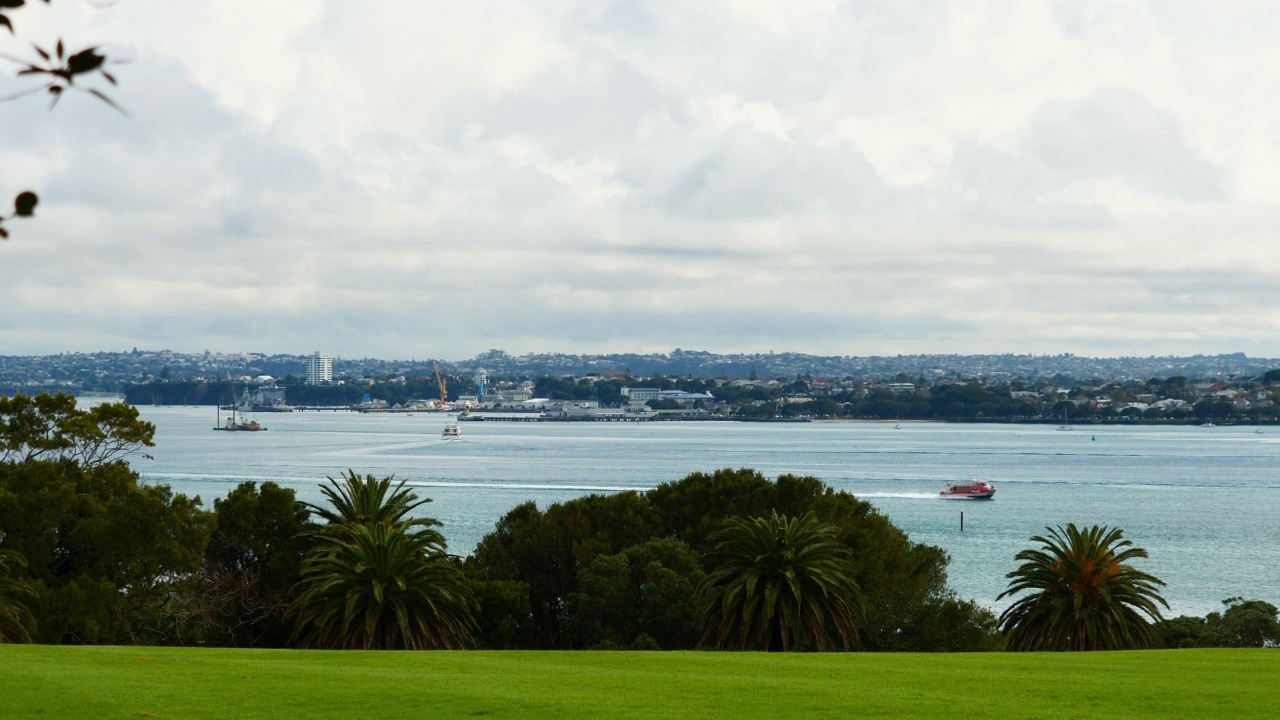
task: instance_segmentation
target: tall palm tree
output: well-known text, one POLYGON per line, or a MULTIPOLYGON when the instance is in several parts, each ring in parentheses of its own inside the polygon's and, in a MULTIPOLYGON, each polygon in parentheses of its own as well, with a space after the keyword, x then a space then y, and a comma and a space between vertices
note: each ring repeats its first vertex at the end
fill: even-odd
MULTIPOLYGON (((332 508, 304 502, 307 508, 328 522, 334 531, 344 526, 363 523, 377 523, 389 525, 406 521, 406 516, 415 509, 432 501, 428 498, 421 498, 405 488, 405 481, 401 481, 393 487, 394 476, 378 479, 371 474, 361 477, 350 470, 341 475, 342 483, 330 477, 327 485, 321 485, 321 491, 329 501, 332 508)), ((440 523, 428 518, 420 518, 407 523, 416 526, 434 526, 440 523)))
POLYGON ((811 649, 823 651, 849 647, 857 638, 857 623, 862 609, 861 594, 855 579, 850 550, 837 540, 838 527, 818 522, 812 510, 797 519, 779 515, 775 510, 769 518, 728 518, 725 528, 710 536, 717 544, 710 556, 717 565, 698 587, 697 596, 703 643, 712 642, 717 649, 729 648, 769 650, 811 649))
POLYGON ((298 588, 300 593, 290 609, 298 622, 295 635, 308 647, 332 649, 448 649, 464 647, 473 628, 476 601, 460 570, 448 562, 443 536, 433 529, 409 530, 407 523, 366 523, 347 526, 340 535, 318 533, 319 547, 306 558, 298 588))
MULTIPOLYGON (((29 586, 8 576, 13 568, 26 568, 25 560, 15 551, 0 548, 0 643, 26 643, 31 641, 29 629, 35 622, 29 609, 19 597, 23 595, 34 598, 37 594, 29 586)), ((1 541, 4 534, 0 534, 1 541)))
POLYGON ((1024 563, 1006 576, 1012 581, 998 600, 1026 591, 1032 593, 1017 600, 1001 614, 1000 624, 1007 637, 1009 650, 1108 650, 1162 647, 1162 641, 1151 623, 1161 621, 1160 606, 1169 607, 1157 590, 1164 582, 1129 565, 1130 560, 1149 557, 1144 549, 1133 546, 1120 529, 1094 526, 1082 530, 1069 523, 1066 528, 1047 528, 1048 536, 1034 536, 1030 539, 1043 547, 1023 550, 1014 557, 1024 563))

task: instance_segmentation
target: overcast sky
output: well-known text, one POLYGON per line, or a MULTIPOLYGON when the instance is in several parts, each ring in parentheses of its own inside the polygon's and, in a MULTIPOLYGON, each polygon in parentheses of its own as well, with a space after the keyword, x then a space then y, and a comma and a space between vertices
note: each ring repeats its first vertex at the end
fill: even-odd
MULTIPOLYGON (((1280 16, 1270 2, 647 0, 543 1, 124 0, 108 7, 64 0, 14 11, 15 38, 0 32, 0 52, 29 55, 27 42, 104 43, 131 62, 114 68, 127 118, 83 92, 67 96, 52 113, 41 94, 0 104, 0 198, 31 188, 42 195, 37 219, 6 222, 14 237, 0 245, 0 354, 167 348, 460 359, 490 348, 522 352, 666 351, 674 348, 862 355, 928 352, 1135 355, 1236 352, 1280 357, 1280 16)), ((7 66, 0 95, 28 88, 7 66)))

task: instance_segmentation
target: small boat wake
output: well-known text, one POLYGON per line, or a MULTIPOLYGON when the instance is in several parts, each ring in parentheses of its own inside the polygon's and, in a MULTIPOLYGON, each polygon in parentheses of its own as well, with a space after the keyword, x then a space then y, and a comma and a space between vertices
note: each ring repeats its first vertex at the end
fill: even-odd
POLYGON ((412 487, 443 488, 476 488, 510 490, 570 491, 577 492, 621 492, 628 491, 645 492, 655 489, 651 487, 584 485, 563 485, 547 483, 473 482, 460 481, 409 480, 405 484, 412 487))
POLYGON ((854 495, 859 498, 892 498, 933 500, 939 497, 938 493, 918 492, 858 492, 854 491, 854 495))

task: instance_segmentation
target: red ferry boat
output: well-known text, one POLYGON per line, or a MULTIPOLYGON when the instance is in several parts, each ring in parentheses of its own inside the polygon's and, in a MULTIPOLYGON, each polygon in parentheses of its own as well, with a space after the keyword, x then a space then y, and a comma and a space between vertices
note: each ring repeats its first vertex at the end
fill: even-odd
POLYGON ((992 499, 996 489, 990 483, 980 480, 974 480, 969 482, 955 483, 948 483, 945 489, 940 492, 940 496, 948 498, 992 499))

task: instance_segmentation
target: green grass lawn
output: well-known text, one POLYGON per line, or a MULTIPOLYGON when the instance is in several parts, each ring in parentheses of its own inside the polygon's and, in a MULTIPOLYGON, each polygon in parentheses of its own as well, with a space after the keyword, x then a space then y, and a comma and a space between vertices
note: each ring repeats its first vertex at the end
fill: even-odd
POLYGON ((1235 718, 1280 716, 1280 650, 1213 650, 1040 654, 817 654, 566 652, 337 652, 115 647, 63 647, 0 645, 0 718, 268 718, 272 720, 341 718, 418 719, 462 717, 684 718, 829 717, 890 718, 1235 718))

